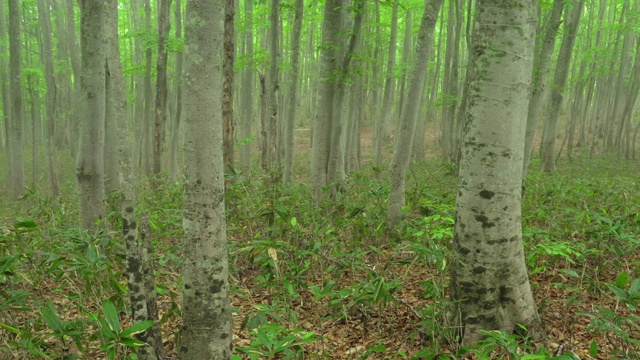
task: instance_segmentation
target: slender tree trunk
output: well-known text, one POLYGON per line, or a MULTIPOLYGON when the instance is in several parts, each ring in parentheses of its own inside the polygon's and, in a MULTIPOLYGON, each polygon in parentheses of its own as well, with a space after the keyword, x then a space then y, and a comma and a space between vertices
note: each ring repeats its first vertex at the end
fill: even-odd
POLYGON ((81 99, 83 120, 81 124, 79 143, 76 166, 76 172, 79 190, 79 214, 81 227, 89 229, 94 228, 97 222, 104 218, 105 213, 104 202, 105 197, 103 163, 105 100, 105 61, 104 38, 104 4, 89 0, 81 0, 81 55, 82 59, 81 78, 82 99, 81 99))
POLYGON ((581 1, 576 3, 571 12, 569 23, 565 28, 565 32, 559 54, 552 88, 551 88, 549 108, 545 122, 541 146, 541 151, 542 169, 546 172, 554 172, 556 164, 555 157, 555 146, 558 129, 559 118, 563 97, 563 90, 566 84, 571 57, 576 36, 579 25, 580 16, 582 12, 583 2, 581 1))
MULTIPOLYGON (((11 190, 13 181, 12 160, 13 155, 12 152, 11 139, 13 135, 10 125, 13 121, 10 115, 11 106, 10 91, 9 87, 10 85, 7 71, 9 67, 5 56, 0 56, 0 89, 2 97, 2 121, 4 128, 4 132, 5 138, 4 147, 6 158, 7 169, 6 174, 7 185, 11 190)), ((7 52, 6 43, 7 30, 6 21, 6 8, 3 3, 0 7, 0 54, 6 54, 7 52)))
POLYGON ((185 96, 184 100, 185 120, 185 153, 186 175, 184 205, 184 249, 185 265, 183 271, 183 326, 182 343, 179 350, 179 360, 226 359, 231 357, 232 325, 229 291, 224 192, 222 93, 222 60, 224 4, 222 0, 208 1, 188 0, 185 24, 185 96))
POLYGON ((346 97, 346 87, 351 70, 351 62, 356 52, 356 48, 362 32, 362 26, 364 19, 366 1, 362 0, 356 0, 353 4, 354 18, 353 25, 353 29, 349 37, 348 46, 342 57, 342 61, 333 78, 335 89, 333 109, 330 126, 330 134, 329 157, 327 169, 328 183, 332 184, 331 191, 331 195, 335 198, 337 190, 346 177, 344 170, 345 134, 343 130, 344 126, 343 122, 346 117, 342 115, 344 111, 344 101, 346 97))
POLYGON ((523 0, 478 0, 477 15, 469 82, 469 96, 459 172, 456 224, 453 247, 455 254, 451 277, 451 297, 455 304, 452 316, 460 326, 462 346, 473 345, 482 339, 482 330, 502 330, 510 332, 518 329, 517 323, 524 325, 534 340, 540 340, 543 335, 528 277, 523 250, 521 219, 521 199, 522 167, 528 96, 532 70, 536 23, 534 2, 523 0))
MULTIPOLYGON (((114 102, 112 98, 112 87, 108 64, 105 64, 105 106, 104 129, 104 156, 103 156, 105 188, 105 196, 108 198, 117 191, 121 190, 120 187, 120 173, 118 161, 117 132, 117 126, 113 106, 114 102)), ((105 32, 105 37, 108 35, 105 32)))
POLYGON ((224 42, 223 77, 223 96, 222 100, 224 128, 223 127, 224 135, 223 139, 224 147, 224 157, 225 169, 227 173, 231 173, 231 169, 235 167, 234 162, 235 152, 234 148, 235 138, 235 128, 233 108, 234 76, 235 52, 235 31, 234 27, 235 5, 235 0, 225 0, 224 42))
MULTIPOLYGON (((152 104, 153 100, 152 85, 152 51, 151 46, 147 45, 145 53, 145 70, 143 90, 144 96, 143 120, 144 122, 142 134, 142 145, 140 158, 145 175, 151 174, 152 170, 152 127, 153 123, 152 104)), ((147 32, 151 33, 152 29, 151 20, 151 9, 150 0, 144 0, 145 22, 145 28, 147 32)))
POLYGON ((416 45, 415 57, 410 75, 410 80, 406 104, 403 110, 398 133, 396 137, 394 152, 390 168, 390 184, 391 190, 388 197, 387 214, 387 224, 390 229, 399 229, 403 216, 402 210, 405 205, 405 184, 406 170, 409 163, 416 126, 417 118, 420 111, 420 106, 427 75, 427 67, 433 41, 433 35, 438 16, 443 0, 425 0, 425 8, 416 45))
POLYGON ((11 116, 8 137, 10 139, 11 173, 12 175, 11 188, 15 201, 25 193, 24 167, 23 144, 23 102, 22 87, 21 64, 21 35, 20 22, 21 24, 20 8, 18 0, 8 0, 9 28, 9 46, 10 54, 9 58, 10 76, 10 80, 11 116))
POLYGON ((398 0, 393 0, 393 6, 391 22, 389 50, 387 59, 386 76, 382 106, 382 116, 378 119, 376 135, 375 153, 376 164, 379 165, 382 163, 383 153, 383 144, 389 135, 389 129, 394 101, 395 89, 395 75, 394 71, 396 52, 398 17, 398 0))
POLYGON ((526 175, 533 148, 538 121, 539 114, 542 107, 542 101, 546 92, 546 86, 552 61, 551 60, 556 40, 558 29, 561 23, 561 18, 564 6, 564 0, 554 0, 545 28, 545 32, 544 39, 538 43, 541 48, 535 60, 532 78, 533 84, 528 110, 527 124, 525 142, 524 165, 524 174, 526 175))
MULTIPOLYGON (((180 142, 180 126, 182 115, 182 79, 183 57, 183 52, 179 51, 175 55, 175 73, 174 77, 175 87, 176 105, 173 126, 171 133, 170 167, 170 172, 172 180, 177 180, 181 171, 177 161, 178 153, 178 145, 180 142)), ((176 0, 175 5, 175 39, 182 39, 182 27, 181 0, 176 0)))
POLYGON ((328 165, 330 146, 331 123, 334 109, 334 96, 335 92, 334 77, 334 72, 337 67, 337 60, 338 33, 340 28, 342 0, 327 0, 325 3, 322 36, 322 47, 320 51, 319 77, 316 117, 313 123, 312 136, 313 141, 311 165, 312 169, 312 186, 314 203, 319 204, 323 193, 323 189, 328 183, 328 165))
POLYGON ((78 144, 80 136, 79 132, 82 126, 81 118, 83 117, 81 100, 82 96, 81 89, 81 50, 78 36, 76 32, 75 13, 74 4, 77 2, 73 0, 63 0, 65 3, 65 13, 66 35, 68 40, 70 60, 72 66, 73 74, 72 109, 71 116, 69 116, 66 123, 71 157, 77 156, 78 144))
POLYGON ((255 91, 255 72, 253 62, 254 51, 253 44, 254 40, 253 35, 253 1, 245 1, 244 4, 245 14, 244 14, 246 30, 244 34, 245 50, 245 55, 247 58, 247 68, 244 72, 242 86, 242 116, 240 128, 240 137, 243 142, 241 150, 241 162, 247 173, 251 171, 251 151, 253 142, 249 141, 252 136, 252 127, 254 120, 254 110, 255 102, 253 98, 255 91))
POLYGON ((39 25, 40 24, 42 31, 42 36, 41 59, 45 66, 46 98, 45 104, 46 112, 46 132, 45 136, 47 157, 47 172, 49 184, 50 195, 54 198, 58 197, 59 193, 56 169, 55 145, 54 141, 55 135, 55 121, 57 97, 57 90, 54 71, 52 41, 51 35, 52 29, 50 21, 49 6, 44 0, 37 0, 39 25))
POLYGON ((269 145, 268 146, 268 160, 269 168, 273 171, 273 165, 279 164, 276 142, 279 122, 278 106, 279 90, 279 66, 278 62, 280 57, 279 53, 280 49, 279 42, 279 0, 271 0, 270 24, 269 39, 270 66, 267 84, 268 88, 268 115, 267 132, 269 145))
POLYGON ((170 30, 170 26, 169 13, 171 4, 171 0, 161 0, 159 3, 158 26, 158 50, 156 62, 156 93, 155 104, 154 131, 153 173, 155 177, 154 184, 159 186, 159 179, 162 169, 162 158, 164 139, 164 129, 166 120, 167 86, 167 61, 166 38, 170 30))
MULTIPOLYGON (((125 84, 120 58, 118 38, 118 2, 114 0, 107 0, 105 8, 105 35, 107 66, 107 82, 110 92, 107 101, 107 107, 111 113, 111 121, 115 123, 116 137, 113 146, 117 148, 117 159, 120 167, 122 198, 121 206, 122 216, 122 235, 125 240, 127 252, 127 283, 130 295, 132 313, 134 324, 147 320, 157 320, 157 315, 149 305, 155 303, 155 287, 153 271, 145 267, 145 249, 142 244, 144 240, 149 241, 148 218, 137 223, 136 214, 136 199, 131 162, 132 152, 127 111, 125 84), (147 284, 152 281, 154 290, 150 293, 147 284)), ((136 350, 138 359, 143 360, 165 359, 160 326, 157 322, 153 327, 142 333, 136 334, 136 338, 147 343, 136 350)))
POLYGON ((298 97, 300 46, 300 41, 302 30, 302 23, 304 7, 304 0, 296 0, 295 5, 295 13, 293 27, 291 35, 291 72, 289 100, 290 101, 287 118, 287 122, 285 132, 285 147, 284 172, 283 183, 288 185, 291 181, 294 162, 294 140, 295 124, 298 102, 298 97))

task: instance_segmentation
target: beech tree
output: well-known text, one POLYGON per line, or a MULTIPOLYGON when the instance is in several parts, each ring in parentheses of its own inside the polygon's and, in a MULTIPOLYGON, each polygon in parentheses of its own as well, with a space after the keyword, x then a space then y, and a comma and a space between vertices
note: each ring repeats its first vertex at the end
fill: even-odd
POLYGON ((105 66, 104 31, 104 4, 89 0, 82 0, 80 4, 81 12, 81 55, 82 59, 81 76, 82 104, 79 145, 76 164, 76 174, 80 191, 79 202, 79 213, 82 228, 94 228, 97 221, 104 218, 105 211, 104 204, 105 195, 103 165, 103 141, 105 106, 105 66))
POLYGON ((10 68, 10 80, 11 116, 9 124, 9 132, 7 138, 10 139, 10 164, 11 174, 10 181, 14 199, 16 200, 23 195, 25 190, 24 173, 23 138, 23 104, 22 87, 21 64, 21 49, 20 12, 18 0, 9 0, 9 48, 10 52, 9 62, 10 68))
POLYGON ((405 202, 405 176, 411 153, 415 129, 425 82, 431 47, 433 40, 433 33, 440 8, 443 0, 426 0, 424 12, 416 47, 417 48, 410 76, 410 83, 406 103, 401 115, 399 126, 399 132, 396 139, 394 152, 390 169, 390 184, 391 190, 388 198, 387 215, 387 222, 390 229, 398 228, 402 219, 402 213, 405 202))
POLYGON ((536 20, 533 2, 526 0, 478 0, 477 15, 472 47, 470 76, 467 84, 469 101, 466 110, 466 117, 459 169, 457 212, 453 248, 455 256, 451 269, 451 297, 454 302, 453 320, 460 325, 462 346, 471 345, 482 339, 482 330, 502 330, 510 332, 518 329, 518 324, 524 325, 535 340, 543 337, 540 320, 533 297, 524 256, 521 217, 521 189, 523 169, 524 141, 535 37, 536 20))
POLYGON ((184 152, 185 172, 184 210, 183 221, 184 235, 183 302, 183 331, 179 354, 180 360, 227 359, 231 356, 232 329, 229 290, 225 213, 224 166, 223 162, 222 75, 224 19, 224 0, 188 0, 185 23, 184 86, 185 148, 184 152))

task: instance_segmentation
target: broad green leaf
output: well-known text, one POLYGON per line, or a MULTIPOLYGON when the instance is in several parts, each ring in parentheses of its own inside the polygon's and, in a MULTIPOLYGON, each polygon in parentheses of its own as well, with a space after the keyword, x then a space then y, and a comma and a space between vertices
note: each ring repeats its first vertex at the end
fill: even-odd
POLYGON ((608 284, 607 285, 607 286, 611 291, 615 293, 616 296, 622 300, 627 300, 628 298, 628 294, 623 290, 614 285, 608 284))
POLYGON ((23 221, 17 222, 14 224, 14 228, 18 229, 19 228, 26 228, 31 229, 35 229, 39 226, 32 220, 26 220, 28 221, 23 221))
POLYGON ((629 289, 629 294, 633 296, 640 296, 640 278, 636 278, 632 283, 629 289))
POLYGON ((122 343, 120 344, 130 347, 139 347, 145 345, 146 343, 140 340, 133 338, 122 338, 120 342, 122 343))
POLYGON ((292 217, 291 220, 291 226, 294 227, 297 225, 297 221, 296 217, 292 217))
POLYGON ((109 328, 117 334, 119 334, 121 330, 120 321, 117 311, 113 303, 109 300, 105 300, 103 304, 103 312, 106 320, 109 326, 109 328))
POLYGON ((616 279, 615 286, 616 286, 621 289, 624 289, 628 283, 629 279, 629 274, 626 272, 621 272, 616 279))
POLYGON ((598 345, 596 341, 597 340, 593 340, 590 345, 590 349, 589 350, 590 356, 595 357, 597 357, 598 353, 598 345))
POLYGON ((136 334, 141 333, 145 331, 151 327, 156 322, 153 320, 147 320, 137 323, 132 326, 127 328, 122 332, 121 336, 124 337, 130 337, 136 334))
POLYGON ((63 323, 57 315, 53 310, 47 307, 42 307, 41 312, 42 316, 47 324, 55 333, 62 334, 64 330, 64 326, 63 323))

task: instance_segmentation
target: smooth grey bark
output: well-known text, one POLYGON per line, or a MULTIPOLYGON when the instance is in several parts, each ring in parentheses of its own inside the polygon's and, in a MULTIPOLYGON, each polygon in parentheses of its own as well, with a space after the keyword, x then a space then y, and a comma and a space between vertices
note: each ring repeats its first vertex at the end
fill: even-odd
MULTIPOLYGON (((170 175, 172 180, 177 180, 181 171, 177 161, 179 147, 178 147, 180 136, 180 125, 182 117, 182 81, 183 59, 183 52, 178 50, 175 54, 174 82, 176 101, 174 120, 171 133, 170 156, 170 175)), ((175 18, 175 39, 182 39, 182 25, 181 0, 176 0, 175 5, 175 10, 174 14, 175 18)))
MULTIPOLYGON (((152 79, 152 47, 146 43, 146 50, 144 55, 145 59, 145 70, 143 86, 143 90, 144 98, 143 117, 138 119, 143 120, 142 137, 140 155, 141 168, 146 176, 152 173, 152 161, 153 157, 152 146, 152 135, 153 119, 152 104, 153 100, 152 79)), ((151 9, 150 0, 144 0, 145 24, 146 32, 152 33, 151 16, 151 9)))
POLYGON ((322 46, 320 51, 319 78, 317 87, 318 91, 316 111, 316 116, 312 126, 312 157, 311 161, 313 201, 318 205, 322 198, 323 190, 328 184, 328 166, 331 138, 331 127, 334 110, 334 97, 336 90, 335 83, 335 71, 338 67, 338 55, 337 48, 339 44, 338 34, 340 29, 342 0, 327 0, 325 3, 322 33, 322 46))
POLYGON ((538 44, 541 48, 535 59, 532 77, 533 85, 528 109, 527 124, 525 140, 525 148, 523 168, 526 175, 533 148, 539 115, 546 90, 547 81, 552 62, 551 59, 553 52, 564 6, 564 0, 554 0, 553 5, 550 11, 548 20, 546 22, 543 40, 538 44))
MULTIPOLYGON (((29 95, 30 105, 29 107, 31 115, 30 117, 31 133, 31 186, 35 186, 38 182, 40 175, 40 154, 39 150, 42 119, 41 112, 41 98, 39 89, 34 84, 34 74, 30 73, 26 75, 26 90, 29 95)), ((25 59, 27 64, 31 64, 29 42, 25 40, 25 59)))
POLYGON ((56 169, 55 145, 54 141, 55 133, 55 123, 57 90, 54 70, 52 40, 51 36, 52 32, 50 17, 49 4, 43 0, 37 1, 39 23, 42 30, 41 60, 44 64, 45 69, 46 95, 45 105, 46 123, 46 129, 45 140, 47 163, 47 173, 50 195, 56 199, 59 195, 58 183, 56 169))
POLYGON ((22 87, 21 64, 21 33, 20 24, 21 20, 19 2, 16 0, 9 0, 8 3, 9 26, 8 30, 9 36, 9 67, 11 110, 10 109, 11 117, 9 123, 9 131, 8 135, 10 145, 11 167, 11 177, 10 188, 15 201, 25 193, 24 167, 23 142, 23 100, 22 87))
POLYGON ((562 104, 564 88, 566 84, 574 44, 576 37, 583 6, 583 2, 579 1, 574 6, 569 16, 568 24, 566 25, 561 47, 559 51, 557 63, 550 95, 550 99, 544 126, 541 145, 541 152, 542 170, 545 172, 554 172, 556 167, 555 150, 555 146, 558 129, 559 117, 562 104))
MULTIPOLYGON (((114 0, 108 0, 105 4, 105 37, 107 65, 106 82, 109 92, 106 101, 107 110, 111 112, 110 119, 115 125, 115 137, 113 145, 116 149, 115 155, 119 166, 119 188, 122 192, 121 212, 122 220, 122 235, 125 241, 127 265, 127 284, 129 291, 130 303, 134 324, 147 320, 157 320, 157 314, 150 308, 149 304, 155 304, 155 287, 153 271, 146 264, 144 255, 150 253, 143 248, 142 239, 149 241, 148 218, 137 223, 136 214, 136 208, 137 204, 131 163, 132 155, 126 99, 125 83, 120 58, 118 36, 118 2, 114 0), (146 285, 150 282, 154 283, 152 293, 146 285)), ((136 338, 148 344, 135 349, 139 360, 144 360, 164 359, 164 350, 161 338, 161 331, 159 323, 142 333, 136 334, 136 338)))
MULTIPOLYGON (((366 0, 355 0, 352 5, 354 16, 351 33, 348 36, 348 45, 345 52, 340 52, 341 57, 341 63, 334 73, 333 83, 336 89, 333 100, 333 111, 330 123, 330 133, 329 156, 327 167, 327 181, 331 186, 331 196, 336 197, 336 192, 346 177, 344 169, 344 158, 346 142, 344 128, 344 119, 348 118, 342 115, 345 111, 344 107, 345 103, 347 82, 351 74, 351 63, 356 51, 357 46, 362 33, 362 27, 364 19, 366 0)), ((340 32, 344 31, 345 27, 343 27, 340 32)), ((341 20, 341 25, 345 22, 341 20)))
POLYGON ((68 128, 69 146, 71 157, 75 157, 78 148, 79 136, 79 130, 81 127, 82 107, 81 100, 82 96, 81 91, 81 51, 79 42, 79 38, 76 32, 75 11, 75 6, 76 1, 72 0, 63 0, 65 3, 65 14, 66 34, 68 42, 69 55, 73 73, 72 110, 71 114, 68 118, 66 124, 68 128))
POLYGON ((234 75, 235 53, 235 31, 234 27, 235 5, 235 0, 225 0, 224 38, 223 51, 224 51, 223 62, 223 91, 222 106, 224 127, 223 130, 224 133, 223 140, 225 171, 230 174, 235 167, 234 161, 235 155, 235 127, 233 107, 234 97, 234 75))
POLYGON ((405 31, 402 50, 403 67, 403 71, 400 78, 397 115, 400 120, 406 98, 406 89, 407 77, 411 70, 412 53, 411 52, 413 45, 412 33, 413 29, 413 15, 411 10, 407 8, 405 19, 405 31))
POLYGON ((223 0, 188 0, 185 23, 185 79, 184 86, 185 136, 185 186, 183 224, 184 231, 183 306, 183 325, 179 355, 180 360, 227 359, 231 357, 232 335, 232 324, 229 291, 224 186, 222 96, 222 65, 224 6, 223 0))
POLYGON ((280 159, 278 158, 277 145, 277 138, 278 127, 280 123, 279 114, 279 57, 280 59, 279 21, 280 17, 279 12, 279 0, 271 0, 269 39, 269 47, 270 61, 269 72, 267 80, 268 111, 267 128, 268 144, 267 163, 270 170, 273 170, 273 165, 279 165, 280 159))
POLYGON ((453 249, 455 256, 451 268, 451 297, 454 302, 451 318, 461 329, 462 346, 471 346, 483 338, 481 330, 503 330, 509 332, 520 329, 516 324, 523 324, 535 341, 544 337, 529 281, 523 250, 521 215, 521 188, 523 171, 522 167, 528 98, 530 88, 536 25, 535 3, 527 0, 479 0, 472 47, 467 108, 459 171, 456 223, 453 249))
POLYGON ((166 119, 168 86, 167 85, 167 64, 168 56, 166 46, 166 39, 170 30, 170 22, 169 13, 171 5, 171 0, 159 0, 158 25, 158 48, 156 62, 156 90, 154 119, 153 156, 153 173, 155 177, 154 182, 155 187, 159 185, 159 179, 162 169, 162 158, 165 136, 164 131, 166 119))
POLYGON ((377 165, 381 165, 383 158, 383 144, 389 136, 389 130, 394 102, 395 90, 395 73, 394 68, 395 64, 397 40, 398 16, 398 0, 393 0, 392 16, 391 20, 390 39, 388 53, 384 91, 382 103, 382 112, 381 117, 377 119, 375 143, 375 161, 377 165))
MULTIPOLYGON (((9 67, 5 56, 0 56, 0 88, 2 99, 2 120, 4 128, 4 134, 5 138, 4 147, 6 158, 7 170, 6 172, 7 178, 6 184, 10 187, 13 181, 12 168, 11 162, 12 160, 11 145, 11 131, 10 127, 11 119, 10 113, 11 105, 8 72, 9 67)), ((0 7, 0 54, 7 54, 6 43, 7 29, 6 22, 6 8, 4 2, 0 7)))
POLYGON ((387 227, 394 231, 400 227, 403 217, 403 208, 405 204, 405 184, 406 170, 410 159, 416 124, 425 85, 428 65, 433 41, 433 34, 438 16, 443 0, 425 0, 425 8, 418 36, 415 55, 409 79, 410 79, 406 104, 401 116, 395 143, 394 153, 390 167, 390 192, 388 197, 387 214, 387 227))
POLYGON ((300 57, 300 41, 302 30, 302 22, 304 10, 304 0, 296 0, 295 5, 295 12, 293 26, 291 36, 291 71, 289 99, 289 107, 286 122, 284 145, 285 152, 284 163, 284 172, 283 183, 288 185, 291 181, 294 162, 294 139, 295 125, 298 103, 298 89, 299 79, 300 57))
POLYGON ((81 56, 82 60, 81 77, 81 97, 80 101, 82 105, 79 143, 76 164, 76 173, 79 190, 79 208, 80 226, 87 229, 95 228, 97 222, 104 218, 105 213, 104 202, 105 197, 103 163, 105 100, 105 61, 104 36, 104 4, 88 0, 81 0, 81 56))
POLYGON ((449 8, 447 26, 447 36, 445 54, 443 81, 443 98, 442 121, 442 146, 443 160, 452 163, 457 162, 458 148, 460 144, 460 135, 456 121, 456 112, 459 102, 459 76, 460 46, 462 27, 464 20, 462 13, 462 5, 461 0, 457 0, 449 2, 449 8))
MULTIPOLYGON (((108 64, 105 64, 105 104, 104 127, 104 142, 103 159, 105 187, 105 196, 108 198, 120 189, 120 178, 117 151, 118 153, 117 140, 117 126, 114 113, 112 95, 112 87, 108 64)), ((105 38, 108 36, 105 32, 105 38)))
POLYGON ((240 152, 240 156, 245 172, 250 173, 251 167, 252 142, 248 140, 252 137, 252 130, 254 119, 254 109, 255 103, 253 99, 255 91, 255 74, 253 61, 254 51, 253 44, 254 40, 253 35, 253 5, 252 1, 244 1, 244 17, 246 30, 244 34, 244 43, 245 49, 244 54, 247 59, 247 67, 243 74, 241 99, 243 104, 240 109, 242 118, 240 121, 240 137, 243 143, 240 152))

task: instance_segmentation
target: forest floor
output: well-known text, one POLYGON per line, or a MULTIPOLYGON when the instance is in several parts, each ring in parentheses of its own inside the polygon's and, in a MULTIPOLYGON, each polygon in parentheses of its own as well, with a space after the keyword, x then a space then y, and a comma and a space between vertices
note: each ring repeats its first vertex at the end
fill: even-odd
MULTIPOLYGON (((452 169, 434 160, 411 166, 407 186, 407 217, 403 230, 391 233, 385 229, 386 177, 369 164, 349 178, 337 202, 328 202, 321 211, 309 203, 308 164, 301 162, 309 154, 304 132, 299 132, 296 174, 302 174, 296 184, 286 188, 238 178, 228 190, 228 228, 235 349, 241 358, 377 359, 453 359, 458 357, 457 333, 447 316, 450 254, 448 247, 452 237, 456 179, 452 169)), ((523 234, 532 287, 549 341, 532 344, 526 337, 491 331, 486 341, 468 352, 473 359, 640 359, 640 237, 640 163, 609 158, 592 159, 577 155, 571 163, 562 158, 556 175, 538 173, 539 164, 532 162, 523 205, 523 234)), ((117 231, 89 233, 78 229, 74 193, 70 183, 64 198, 53 202, 34 189, 21 202, 19 211, 13 203, 2 203, 0 219, 0 359, 106 359, 110 347, 117 358, 126 358, 127 350, 123 340, 106 339, 101 329, 110 326, 103 306, 107 300, 117 307, 122 328, 130 327, 124 271, 124 246, 117 231)), ((167 354, 175 358, 180 324, 181 212, 182 186, 170 182, 156 191, 139 188, 139 209, 149 213, 158 263, 156 267, 161 320, 167 354)), ((112 229, 118 229, 118 214, 114 210, 107 221, 112 229)))

